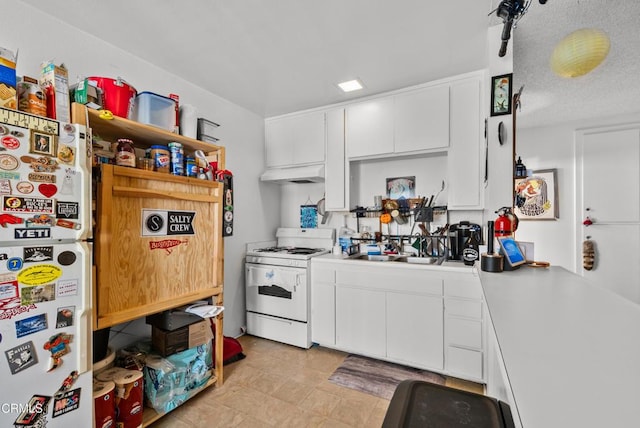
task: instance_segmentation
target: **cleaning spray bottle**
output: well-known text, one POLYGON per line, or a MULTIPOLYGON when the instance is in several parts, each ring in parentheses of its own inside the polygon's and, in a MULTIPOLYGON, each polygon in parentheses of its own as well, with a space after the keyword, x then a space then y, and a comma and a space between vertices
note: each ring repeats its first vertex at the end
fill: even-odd
POLYGON ((351 244, 351 237, 355 235, 355 231, 347 227, 347 219, 346 214, 343 218, 343 226, 339 229, 338 238, 338 242, 341 248, 342 254, 348 255, 348 251, 351 244))

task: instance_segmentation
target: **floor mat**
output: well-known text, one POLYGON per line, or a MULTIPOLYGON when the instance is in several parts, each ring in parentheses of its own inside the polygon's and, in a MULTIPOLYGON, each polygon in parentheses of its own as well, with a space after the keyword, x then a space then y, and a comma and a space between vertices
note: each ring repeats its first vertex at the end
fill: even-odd
POLYGON ((445 376, 425 370, 408 367, 356 355, 350 353, 345 359, 341 366, 330 376, 329 381, 339 385, 390 400, 398 384, 402 381, 408 379, 414 379, 445 385, 445 376))

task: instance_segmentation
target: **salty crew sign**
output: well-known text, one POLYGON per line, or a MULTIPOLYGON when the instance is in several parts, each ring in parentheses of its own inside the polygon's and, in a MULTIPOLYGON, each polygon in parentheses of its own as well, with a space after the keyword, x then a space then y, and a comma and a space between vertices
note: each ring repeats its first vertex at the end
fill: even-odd
POLYGON ((196 213, 192 211, 166 211, 142 209, 142 218, 141 231, 142 236, 151 236, 155 237, 160 236, 195 235, 193 224, 193 220, 196 213))

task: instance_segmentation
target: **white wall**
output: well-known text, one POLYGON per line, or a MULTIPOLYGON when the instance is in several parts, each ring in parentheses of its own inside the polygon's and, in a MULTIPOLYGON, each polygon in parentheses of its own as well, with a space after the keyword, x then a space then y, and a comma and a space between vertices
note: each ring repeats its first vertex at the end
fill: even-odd
MULTIPOLYGON (((65 64, 73 81, 79 76, 89 76, 122 77, 139 91, 148 91, 160 94, 177 93, 181 103, 196 106, 201 117, 207 118, 220 124, 219 132, 220 144, 226 146, 226 167, 234 173, 235 214, 234 236, 225 238, 225 300, 224 333, 231 336, 240 335, 240 327, 245 325, 244 284, 244 255, 246 242, 270 239, 279 220, 279 193, 276 189, 259 184, 259 176, 264 166, 264 125, 263 118, 223 99, 103 41, 80 31, 16 0, 3 1, 5 14, 12 19, 5 19, 0 30, 0 40, 3 47, 19 52, 17 71, 19 75, 39 76, 41 62, 47 60, 65 64)), ((98 20, 96 25, 109 25, 98 20)), ((88 13, 87 19, 93 19, 88 13)))
POLYGON ((535 259, 549 262, 575 272, 577 258, 582 257, 575 250, 576 228, 581 226, 582 218, 577 217, 575 206, 576 197, 575 166, 575 130, 593 128, 601 126, 637 122, 640 118, 640 113, 634 115, 620 116, 579 121, 544 128, 527 128, 518 130, 516 151, 528 169, 535 170, 557 168, 558 172, 559 219, 555 221, 521 221, 516 236, 517 240, 535 242, 535 259))

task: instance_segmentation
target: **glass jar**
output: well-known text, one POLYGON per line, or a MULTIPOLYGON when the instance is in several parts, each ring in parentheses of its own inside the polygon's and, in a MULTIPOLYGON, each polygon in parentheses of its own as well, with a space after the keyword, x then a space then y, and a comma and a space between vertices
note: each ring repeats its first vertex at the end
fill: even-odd
POLYGON ((133 145, 133 141, 129 139, 122 138, 117 140, 116 154, 116 165, 121 166, 131 167, 136 168, 136 158, 135 151, 133 145))

